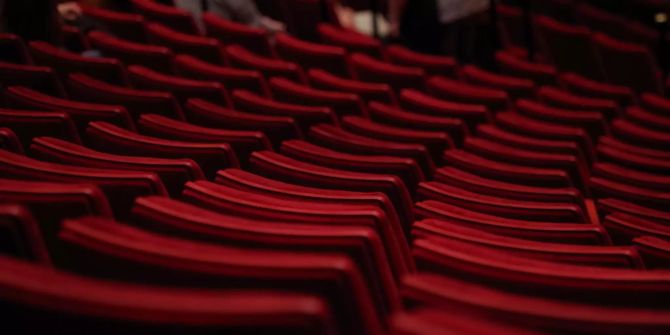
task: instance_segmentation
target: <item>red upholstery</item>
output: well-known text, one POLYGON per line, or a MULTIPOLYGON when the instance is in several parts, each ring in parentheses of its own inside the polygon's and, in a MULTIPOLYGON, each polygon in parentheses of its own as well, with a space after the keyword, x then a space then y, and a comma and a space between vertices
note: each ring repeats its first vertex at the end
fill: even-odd
POLYGON ((131 13, 118 12, 98 7, 84 6, 82 9, 84 15, 94 19, 103 23, 114 35, 126 40, 142 43, 146 42, 146 36, 145 21, 142 15, 131 13))
POLYGON ((359 135, 330 125, 326 125, 322 124, 311 128, 309 134, 310 141, 335 150, 357 154, 379 155, 383 155, 414 158, 420 166, 426 176, 431 176, 435 170, 435 166, 434 162, 425 146, 417 144, 410 144, 393 141, 380 140, 363 135, 359 135))
POLYGON ((302 138, 303 134, 296 121, 292 117, 261 115, 237 111, 235 110, 224 108, 218 105, 199 99, 191 99, 186 103, 187 116, 188 120, 193 123, 201 126, 252 131, 262 131, 272 143, 274 147, 278 147, 283 140, 298 138, 302 138))
POLYGON ((298 82, 306 82, 305 75, 301 67, 295 63, 272 58, 254 53, 238 45, 226 46, 225 51, 230 64, 236 67, 251 69, 256 70, 264 74, 267 78, 275 76, 282 76, 298 82))
POLYGON ((313 69, 308 72, 308 77, 311 84, 318 88, 332 90, 357 94, 360 98, 366 102, 379 101, 392 104, 397 104, 397 99, 395 93, 388 84, 366 82, 340 77, 332 74, 324 70, 318 69, 313 69))
POLYGON ((130 78, 134 86, 141 89, 157 90, 171 92, 179 101, 183 106, 189 98, 200 98, 224 105, 230 105, 227 91, 223 85, 217 81, 188 79, 186 78, 158 72, 139 66, 131 66, 129 69, 130 78))
POLYGON ((49 67, 37 66, 0 62, 0 81, 3 85, 10 86, 22 86, 54 96, 59 97, 66 97, 66 94, 62 86, 60 81, 53 70, 49 67))
POLYGON ((171 94, 166 92, 135 89, 117 86, 100 81, 83 74, 70 74, 67 84, 71 97, 78 100, 103 104, 118 104, 124 106, 131 114, 136 121, 143 113, 153 113, 163 115, 180 120, 184 119, 183 112, 177 101, 171 94))
POLYGON ((323 123, 329 123, 339 125, 339 120, 331 108, 315 106, 307 106, 299 104, 293 104, 276 101, 249 91, 241 90, 235 90, 232 96, 234 104, 237 109, 251 113, 289 117, 293 118, 300 126, 303 132, 307 132, 312 125, 323 123))
POLYGON ((198 80, 217 81, 221 83, 230 90, 239 89, 249 90, 264 95, 269 94, 266 82, 263 76, 260 72, 252 70, 247 70, 229 67, 225 67, 209 63, 189 55, 177 55, 174 60, 175 73, 181 76, 198 80))
POLYGON ((211 13, 204 13, 202 17, 207 36, 215 38, 225 45, 239 44, 249 50, 263 55, 270 56, 275 55, 269 43, 267 34, 263 29, 250 27, 246 25, 223 19, 211 13))
POLYGON ((149 45, 139 42, 133 42, 118 38, 101 31, 93 31, 88 34, 88 39, 92 45, 106 56, 116 58, 120 60, 127 65, 139 65, 151 68, 160 71, 170 72, 172 64, 173 53, 171 49, 164 46, 149 45))
MULTIPOLYGON (((666 315, 656 313, 652 308, 622 308, 599 305, 589 301, 578 303, 542 298, 526 294, 517 294, 489 288, 480 284, 468 282, 461 279, 430 274, 423 274, 407 278, 403 296, 419 305, 424 305, 447 310, 469 310, 475 315, 492 315, 491 320, 503 322, 503 326, 497 325, 492 330, 504 334, 506 325, 518 325, 522 323, 535 330, 556 331, 571 333, 599 329, 613 333, 621 332, 642 333, 664 329, 666 315)), ((520 330, 511 330, 510 334, 521 333, 520 330)))
POLYGON ((236 156, 245 161, 251 153, 257 150, 272 150, 272 144, 262 131, 251 131, 223 129, 199 126, 153 114, 142 115, 138 123, 138 128, 141 133, 162 138, 205 143, 220 142, 229 143, 236 152, 236 156))
POLYGON ((47 136, 59 138, 77 144, 81 143, 78 131, 74 123, 68 114, 60 112, 40 112, 20 110, 16 110, 0 109, 0 124, 7 127, 11 127, 12 131, 17 141, 21 141, 17 145, 28 148, 33 138, 43 136, 47 136))
POLYGON ((111 283, 105 280, 85 278, 40 266, 28 264, 2 256, 0 260, 3 268, 2 285, 7 288, 1 299, 10 311, 30 311, 19 314, 15 312, 8 314, 7 326, 37 333, 58 329, 69 332, 82 331, 98 333, 108 331, 110 327, 128 334, 142 334, 147 331, 163 331, 167 327, 188 333, 201 331, 222 332, 248 331, 254 333, 270 331, 285 331, 292 334, 309 334, 328 331, 334 327, 331 313, 326 301, 315 295, 259 290, 197 290, 182 288, 160 288, 145 284, 111 283), (198 310, 190 307, 194 301, 198 302, 198 310), (25 293, 19 295, 11 294, 19 290, 25 293))
POLYGON ((65 165, 40 161, 4 151, 0 151, 0 168, 4 177, 25 180, 38 180, 58 182, 91 183, 98 185, 109 199, 116 216, 123 219, 128 214, 135 197, 143 195, 167 195, 167 191, 158 176, 155 173, 92 168, 65 165))
POLYGON ((128 85, 128 77, 122 64, 118 59, 110 58, 91 58, 82 56, 68 51, 62 50, 57 47, 45 42, 39 41, 34 41, 29 43, 29 49, 36 64, 50 67, 59 74, 62 79, 65 79, 69 73, 81 72, 108 82, 123 85, 128 85))
POLYGON ((133 131, 135 128, 134 122, 131 116, 123 106, 115 105, 108 105, 88 103, 58 98, 40 93, 24 87, 9 87, 4 93, 5 101, 9 107, 36 110, 34 109, 67 112, 75 123, 81 135, 89 121, 106 121, 133 131))
POLYGON ((183 53, 190 54, 195 57, 214 64, 224 64, 224 57, 221 44, 216 39, 195 35, 188 34, 173 30, 171 27, 156 23, 151 23, 147 25, 148 40, 153 44, 164 46, 169 48, 176 53, 183 53))
POLYGON ((338 327, 351 334, 381 334, 381 320, 360 270, 348 256, 339 254, 324 255, 311 252, 300 253, 207 244, 158 235, 125 225, 95 218, 65 221, 60 236, 70 253, 69 258, 60 265, 75 272, 121 279, 150 280, 174 286, 201 286, 222 289, 237 289, 247 287, 262 287, 271 283, 274 288, 299 293, 315 294, 324 298, 333 309, 338 327), (101 265, 96 271, 85 265, 89 259, 101 265), (166 277, 166 271, 174 274, 166 277), (108 244, 110 248, 99 248, 108 244), (145 258, 141 255, 154 255, 145 258))
POLYGON ((181 193, 183 186, 187 181, 204 179, 204 174, 196 162, 190 159, 172 159, 115 155, 96 151, 74 144, 53 138, 45 137, 35 138, 30 148, 34 156, 46 161, 76 166, 84 166, 98 168, 111 168, 121 170, 154 172, 160 177, 171 196, 178 197, 181 193))
POLYGON ((351 115, 368 115, 365 106, 359 97, 355 94, 317 89, 306 86, 284 78, 271 78, 269 82, 270 89, 273 97, 277 100, 290 103, 326 107, 330 107, 338 116, 351 115))
POLYGON ((282 59, 300 64, 306 70, 316 68, 324 70, 336 75, 348 77, 350 75, 350 71, 346 56, 346 52, 344 48, 304 41, 293 37, 287 34, 280 34, 276 36, 276 47, 277 53, 282 59))
POLYGON ((198 34, 201 33, 192 16, 188 11, 168 5, 165 5, 153 0, 132 0, 132 4, 135 11, 143 16, 150 21, 160 22, 186 34, 198 34))
POLYGON ((351 65, 353 70, 354 76, 358 80, 389 84, 393 88, 398 91, 404 88, 412 88, 421 90, 425 88, 425 73, 423 69, 417 67, 413 67, 397 65, 378 60, 368 55, 360 53, 356 53, 350 56, 351 65))

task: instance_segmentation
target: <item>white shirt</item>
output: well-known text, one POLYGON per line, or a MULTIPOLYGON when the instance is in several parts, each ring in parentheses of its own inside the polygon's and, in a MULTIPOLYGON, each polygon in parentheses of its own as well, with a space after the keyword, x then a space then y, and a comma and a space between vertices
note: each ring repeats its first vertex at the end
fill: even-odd
POLYGON ((440 23, 451 23, 476 13, 482 12, 488 9, 490 4, 489 0, 437 0, 439 19, 440 23))

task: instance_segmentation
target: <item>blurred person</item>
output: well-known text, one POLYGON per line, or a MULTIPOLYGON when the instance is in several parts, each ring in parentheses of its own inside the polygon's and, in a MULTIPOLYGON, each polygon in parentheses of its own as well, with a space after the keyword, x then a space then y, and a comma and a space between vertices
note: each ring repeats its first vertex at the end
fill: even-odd
MULTIPOLYGON (((16 34, 27 40, 44 40, 58 45, 61 43, 60 28, 60 24, 69 24, 79 26, 87 23, 82 21, 82 9, 78 1, 37 0, 0 0, 0 30, 16 34)), ((97 5, 100 0, 82 0, 82 2, 91 5, 97 5)))
MULTIPOLYGON (((250 0, 206 0, 205 5, 207 11, 228 20, 263 29, 269 32, 273 33, 285 31, 285 24, 263 15, 258 9, 254 1, 250 0)), ((197 19, 201 16, 203 8, 200 1, 190 0, 175 0, 176 6, 190 11, 197 19)))
POLYGON ((489 9, 489 0, 389 0, 389 33, 391 37, 397 38, 412 49, 423 52, 438 54, 446 53, 455 55, 462 59, 470 59, 475 55, 473 42, 477 39, 476 32, 485 20, 484 13, 489 9))

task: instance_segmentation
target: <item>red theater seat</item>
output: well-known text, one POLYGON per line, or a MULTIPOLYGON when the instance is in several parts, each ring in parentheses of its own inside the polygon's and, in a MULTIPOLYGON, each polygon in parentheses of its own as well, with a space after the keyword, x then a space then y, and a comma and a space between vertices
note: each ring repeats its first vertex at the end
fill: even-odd
POLYGON ((620 198, 643 206, 657 209, 663 211, 667 211, 667 207, 670 203, 670 194, 666 192, 648 189, 630 185, 618 181, 614 181, 603 177, 591 177, 590 182, 590 187, 595 196, 605 198, 620 198))
POLYGON ((425 72, 431 74, 437 74, 452 77, 456 75, 458 63, 454 58, 447 56, 430 55, 417 52, 400 45, 390 45, 385 48, 385 55, 391 62, 396 64, 417 67, 424 69, 425 72))
POLYGON ((24 154, 23 147, 19 139, 12 129, 3 127, 0 127, 0 148, 5 150, 19 154, 24 154))
MULTIPOLYGON (((433 97, 419 91, 411 89, 403 89, 400 94, 400 101, 402 106, 408 109, 430 115, 451 117, 460 119, 467 124, 470 129, 474 129, 477 124, 491 121, 491 116, 485 105, 458 103, 440 99, 433 97)), ((463 135, 459 136, 453 136, 461 141, 463 139, 463 135)))
POLYGON ((633 239, 634 245, 645 261, 645 265, 649 268, 661 268, 666 269, 670 268, 670 243, 668 240, 650 236, 643 236, 633 239))
POLYGON ((461 70, 461 75, 465 81, 476 84, 505 91, 512 98, 529 97, 534 95, 535 85, 531 80, 505 75, 498 74, 490 72, 472 65, 466 65, 461 70))
POLYGON ((529 167, 521 165, 500 162, 484 158, 478 155, 461 150, 448 150, 444 152, 443 159, 446 166, 453 166, 471 173, 507 182, 516 183, 532 186, 562 188, 573 186, 570 176, 567 172, 559 169, 547 168, 529 167))
POLYGON ((278 148, 281 142, 288 139, 302 138, 303 134, 297 123, 293 118, 280 116, 262 115, 250 113, 224 108, 218 105, 199 99, 191 99, 186 103, 187 117, 189 121, 200 126, 251 131, 262 131, 272 143, 274 147, 278 148))
POLYGON ((569 141, 578 144, 583 153, 588 157, 592 157, 594 150, 592 141, 587 132, 580 128, 574 126, 560 125, 544 121, 540 121, 526 117, 518 113, 510 112, 499 113, 495 116, 496 122, 502 128, 527 136, 542 139, 565 141, 569 141))
POLYGON ((513 200, 470 191, 457 187, 437 182, 422 182, 417 189, 417 200, 434 200, 465 208, 470 210, 508 218, 535 221, 585 223, 588 221, 580 207, 574 204, 566 203, 559 203, 543 202, 528 200, 513 200))
POLYGON ((593 35, 593 41, 600 55, 605 77, 609 83, 630 87, 637 92, 653 92, 661 94, 664 92, 663 83, 660 70, 650 50, 644 46, 620 41, 601 33, 597 33, 593 35))
POLYGON ((28 208, 20 205, 8 203, 0 204, 0 239, 3 243, 0 246, 0 254, 4 257, 10 256, 18 259, 46 265, 50 264, 50 257, 43 240, 40 228, 38 224, 28 208))
POLYGON ((343 118, 343 128, 357 134, 387 141, 394 141, 403 143, 424 145, 432 155, 433 159, 437 162, 445 149, 454 148, 454 143, 449 134, 444 132, 406 129, 401 127, 392 126, 375 122, 361 117, 348 116, 343 118))
POLYGON ((570 108, 559 108, 550 106, 530 100, 524 99, 518 99, 515 106, 517 111, 521 114, 537 120, 577 127, 585 130, 595 142, 599 136, 609 133, 609 127, 606 119, 603 113, 596 111, 592 111, 570 108))
POLYGON ((289 251, 304 251, 327 254, 332 253, 341 253, 349 255, 363 271, 368 285, 375 298, 375 303, 386 313, 391 313, 400 309, 399 295, 389 265, 382 242, 375 230, 365 226, 324 224, 305 222, 280 222, 264 221, 237 216, 219 214, 225 208, 217 208, 217 212, 167 198, 155 197, 139 198, 133 210, 134 220, 138 225, 156 232, 177 237, 187 237, 194 240, 225 245, 233 245, 289 251))
POLYGON ((593 245, 611 245, 610 239, 605 229, 596 225, 581 223, 568 223, 542 222, 513 219, 490 215, 468 210, 461 207, 433 200, 428 200, 415 203, 415 213, 418 220, 427 219, 435 219, 448 222, 466 227, 483 230, 494 234, 536 241, 566 244, 593 245))
POLYGON ((624 142, 621 141, 610 136, 602 136, 599 140, 599 146, 608 146, 619 150, 625 152, 648 157, 666 159, 670 159, 670 152, 665 151, 661 150, 652 149, 645 147, 624 142))
POLYGON ((654 189, 662 191, 670 191, 670 176, 666 175, 649 173, 640 171, 633 168, 626 167, 615 163, 599 162, 592 166, 592 174, 596 176, 601 176, 609 179, 616 180, 643 188, 654 189))
MULTIPOLYGON (((443 276, 431 274, 422 274, 408 277, 402 290, 403 296, 411 305, 430 306, 436 309, 466 311, 476 316, 487 315, 487 321, 501 322, 505 325, 521 326, 530 330, 530 334, 549 332, 576 333, 589 332, 595 329, 613 334, 637 333, 641 334, 658 331, 663 331, 668 328, 666 310, 647 307, 619 307, 603 305, 593 301, 588 301, 577 303, 564 301, 563 299, 550 299, 522 293, 513 293, 491 288, 480 283, 474 283, 458 279, 453 276, 443 276)), ((484 333, 503 333, 507 330, 497 325, 484 333)), ((524 330, 513 329, 509 334, 525 334, 524 330)), ((478 321, 474 321, 478 327, 478 321)))
POLYGON ((105 56, 116 58, 123 62, 126 66, 135 65, 139 65, 154 69, 159 71, 170 72, 172 67, 173 51, 165 46, 149 45, 144 42, 133 42, 118 38, 101 31, 93 31, 88 34, 88 39, 93 47, 101 51, 105 56))
POLYGON ((158 72, 139 66, 129 66, 129 72, 131 81, 136 88, 171 92, 183 106, 189 98, 199 98, 228 106, 229 102, 228 94, 225 88, 221 83, 214 81, 195 80, 158 72))
POLYGON ((273 56, 274 52, 269 44, 267 32, 260 28, 252 27, 247 25, 224 19, 214 14, 207 12, 202 15, 202 19, 206 32, 207 36, 215 38, 225 45, 229 45, 238 44, 253 52, 267 56, 273 56))
MULTIPOLYGON (((403 255, 396 249, 399 236, 389 236, 389 222, 380 209, 375 207, 295 200, 261 194, 254 192, 232 188, 224 185, 207 182, 188 183, 184 196, 184 200, 223 214, 270 222, 287 222, 322 226, 345 227, 365 227, 374 231, 373 236, 383 236, 385 243, 381 264, 376 264, 371 267, 379 267, 376 278, 379 282, 371 286, 375 287, 394 287, 390 269, 392 269, 397 281, 409 272, 404 262, 403 255)), ((397 302, 391 301, 391 308, 386 307, 381 309, 393 310, 398 308, 397 302)))
POLYGON ((108 201, 101 189, 90 183, 84 184, 80 183, 64 182, 59 183, 53 182, 14 180, 16 179, 0 179, 0 202, 19 204, 27 208, 39 225, 37 232, 47 245, 48 255, 51 259, 60 256, 57 244, 57 236, 62 219, 79 217, 85 215, 94 215, 102 217, 113 217, 112 211, 108 201))
POLYGON ((324 70, 335 75, 346 77, 350 77, 350 70, 347 58, 346 49, 330 45, 319 44, 298 39, 287 34, 280 34, 275 37, 277 54, 282 58, 300 65, 306 70, 315 68, 324 70))
POLYGON ((449 222, 432 219, 415 222, 412 229, 413 239, 428 239, 437 244, 442 240, 449 240, 462 241, 495 249, 510 252, 520 256, 549 261, 579 265, 587 265, 620 268, 644 269, 644 264, 638 252, 632 246, 595 246, 566 244, 534 241, 499 235, 449 222))
POLYGON ((398 335, 425 335, 445 333, 456 331, 487 334, 488 333, 494 333, 502 335, 514 334, 521 335, 531 335, 536 333, 532 331, 515 327, 510 325, 495 321, 487 320, 485 321, 475 315, 471 315, 468 313, 449 313, 437 308, 416 308, 409 311, 405 311, 394 315, 391 322, 391 334, 398 335))
POLYGON ((269 93, 266 82, 262 74, 258 71, 241 69, 230 67, 225 67, 209 63, 196 58, 190 55, 177 55, 174 60, 175 73, 181 76, 198 80, 217 81, 221 83, 230 90, 243 89, 253 91, 266 97, 269 93))
POLYGON ((331 91, 312 88, 308 86, 300 84, 285 78, 277 78, 269 79, 269 84, 272 95, 276 100, 296 104, 326 107, 330 107, 337 115, 341 117, 345 115, 356 115, 365 116, 367 113, 365 106, 361 100, 357 95, 349 93, 344 93, 337 91, 331 91))
POLYGON ((45 110, 61 112, 66 112, 72 119, 75 123, 81 135, 89 121, 106 121, 130 130, 135 130, 135 126, 131 116, 124 107, 117 105, 107 105, 88 103, 58 98, 40 93, 24 87, 8 87, 4 93, 5 102, 9 107, 36 110, 45 110))
POLYGON ((623 105, 628 105, 635 102, 636 98, 632 90, 627 87, 609 84, 593 80, 574 73, 567 73, 559 75, 559 83, 568 90, 581 95, 614 100, 623 105))
POLYGON ((409 144, 392 141, 387 141, 375 139, 367 136, 363 136, 329 125, 321 124, 310 129, 309 138, 312 142, 335 150, 357 154, 395 156, 413 158, 421 167, 427 177, 432 176, 435 169, 435 165, 428 151, 425 146, 416 144, 409 144))
POLYGON ((308 132, 311 126, 321 123, 327 123, 339 125, 339 120, 331 108, 315 106, 307 106, 300 104, 291 104, 277 101, 246 90, 234 90, 232 97, 235 108, 249 113, 273 116, 291 117, 299 124, 303 132, 308 132))
POLYGON ((543 41, 544 53, 550 57, 552 61, 559 70, 563 72, 574 72, 592 79, 599 80, 603 80, 604 76, 603 69, 596 49, 591 38, 591 32, 587 27, 560 22, 552 18, 543 16, 536 19, 535 21, 538 32, 543 41))
POLYGON ((425 73, 423 69, 416 67, 403 66, 385 62, 374 58, 368 55, 360 53, 356 53, 350 56, 350 60, 354 74, 354 78, 363 81, 375 82, 380 83, 385 83, 389 85, 397 91, 399 91, 404 88, 412 88, 420 90, 425 89, 425 73))
POLYGON ((124 86, 128 84, 128 76, 122 64, 118 59, 110 58, 95 58, 85 57, 68 51, 62 50, 55 46, 42 41, 34 41, 29 43, 30 52, 36 64, 51 67, 64 81, 69 73, 84 73, 99 79, 124 86))
POLYGON ((166 140, 154 137, 137 134, 104 122, 92 122, 87 129, 88 142, 91 147, 102 151, 121 155, 144 156, 166 158, 189 158, 198 163, 208 178, 213 178, 219 169, 227 167, 238 167, 239 163, 234 151, 228 143, 218 142, 201 143, 173 140, 166 140))
POLYGON ((655 114, 639 107, 632 106, 628 108, 625 112, 625 117, 635 123, 641 126, 653 129, 657 131, 670 131, 670 115, 661 115, 655 114))
POLYGON ((224 64, 224 56, 221 44, 215 39, 197 35, 186 34, 172 29, 170 27, 156 23, 151 23, 147 25, 148 39, 150 43, 170 48, 173 52, 188 54, 205 61, 215 64, 224 64))
POLYGON ((107 29, 116 36, 123 39, 140 43, 145 43, 147 38, 146 33, 144 17, 138 14, 114 11, 98 7, 88 6, 84 6, 82 9, 84 15, 104 24, 105 28, 107 29))
POLYGON ((59 97, 65 97, 66 94, 60 81, 53 70, 49 67, 28 65, 0 62, 0 84, 7 86, 22 86, 54 96, 59 97))
POLYGON ((586 156, 578 144, 568 140, 544 139, 536 137, 532 137, 525 135, 520 135, 512 130, 505 129, 492 124, 481 124, 477 127, 476 136, 510 146, 514 146, 526 150, 548 153, 567 154, 586 159, 587 163, 593 161, 593 154, 586 156))
POLYGON ((572 188, 533 187, 515 183, 505 182, 488 178, 453 167, 449 166, 438 168, 434 177, 434 181, 462 188, 477 193, 510 199, 533 201, 569 203, 579 205, 583 210, 584 200, 579 190, 572 188))
POLYGON ((188 34, 200 34, 200 30, 196 24, 193 17, 190 12, 173 6, 162 4, 157 1, 151 0, 131 0, 132 4, 135 11, 145 17, 147 20, 161 23, 169 26, 178 31, 188 34))
POLYGON ((628 201, 614 198, 597 199, 597 207, 601 214, 607 214, 617 212, 623 213, 665 224, 670 224, 670 212, 650 208, 632 203, 628 201))
POLYGON ((32 60, 31 56, 28 51, 26 46, 23 41, 19 36, 9 33, 0 33, 0 53, 0 57, 3 61, 8 62, 20 64, 32 64, 32 60))
POLYGON ((41 137, 34 140, 30 148, 33 155, 39 159, 67 165, 100 168, 110 168, 120 170, 154 172, 160 177, 172 197, 179 197, 185 183, 192 180, 204 179, 204 175, 197 163, 189 159, 172 159, 115 155, 96 151, 74 144, 53 138, 41 137))
POLYGON ((537 95, 539 100, 544 103, 553 106, 566 109, 595 111, 600 112, 610 120, 621 114, 621 109, 616 100, 589 97, 576 94, 567 91, 560 88, 549 86, 543 86, 537 90, 537 95))
POLYGON ((223 289, 228 288, 284 289, 288 291, 320 295, 327 301, 336 316, 337 325, 346 334, 381 334, 381 321, 361 272, 352 260, 344 255, 330 255, 264 250, 209 244, 161 236, 111 221, 93 218, 65 221, 60 236, 71 256, 61 264, 62 268, 85 274, 141 282, 163 283, 164 285, 223 289), (88 261, 100 264, 95 269, 88 266, 88 261))
POLYGON ((100 187, 108 198, 117 217, 124 218, 128 214, 135 197, 143 195, 167 195, 167 191, 158 176, 154 173, 81 167, 44 162, 0 150, 0 168, 4 177, 25 180, 39 180, 57 182, 91 183, 100 187))
POLYGON ((614 212, 614 213, 607 215, 603 221, 603 226, 607 229, 615 243, 623 245, 630 244, 634 238, 645 236, 650 236, 660 238, 667 240, 670 239, 670 228, 666 225, 627 214, 614 212))
POLYGON ((528 259, 501 251, 456 241, 443 241, 439 244, 424 240, 415 242, 413 253, 416 258, 419 269, 447 275, 465 280, 474 280, 499 288, 520 293, 527 292, 532 289, 533 295, 571 301, 627 307, 651 308, 663 306, 663 298, 668 292, 668 271, 639 271, 631 269, 608 269, 600 267, 569 265, 537 260, 528 259))
POLYGON ((458 80, 440 76, 432 76, 427 81, 427 91, 434 97, 451 101, 464 103, 485 105, 490 110, 495 112, 509 108, 509 96, 504 90, 494 89, 485 86, 469 84, 458 80))
POLYGON ((625 119, 617 119, 612 122, 612 128, 614 137, 645 147, 649 147, 655 149, 663 151, 668 151, 668 147, 667 144, 670 143, 670 136, 667 132, 651 129, 645 126, 638 125, 625 119))
POLYGON ((393 203, 406 224, 412 223, 412 202, 406 187, 402 181, 397 177, 389 175, 352 172, 329 168, 301 162, 273 152, 264 151, 254 153, 251 158, 251 171, 287 182, 310 186, 316 186, 324 188, 353 191, 376 192, 384 192, 393 203))
POLYGON ((7 258, 1 256, 0 261, 4 270, 0 279, 3 287, 7 287, 0 298, 7 311, 6 326, 32 333, 46 332, 56 329, 66 332, 108 333, 112 329, 128 334, 143 334, 147 332, 164 332, 167 328, 176 334, 247 332, 253 333, 282 332, 302 335, 320 333, 326 334, 335 327, 328 304, 319 296, 266 290, 212 290, 177 288, 161 288, 146 284, 140 285, 86 278, 7 258), (12 294, 18 291, 25 292, 20 295, 12 294), (199 308, 191 308, 196 302, 199 308))
POLYGON ((313 86, 317 88, 351 93, 356 94, 365 102, 378 101, 395 105, 397 104, 397 99, 393 90, 388 84, 380 83, 365 82, 341 77, 332 74, 324 70, 318 69, 311 69, 308 73, 309 82, 313 86))
POLYGON ((183 120, 184 116, 180 106, 175 98, 170 93, 157 91, 135 89, 117 86, 100 81, 83 74, 70 74, 67 86, 72 98, 82 101, 103 104, 115 104, 124 106, 131 114, 135 121, 142 115, 146 113, 159 114, 179 120, 183 120))
POLYGON ((670 115, 670 99, 664 97, 656 94, 650 93, 643 93, 640 97, 640 105, 649 111, 664 116, 670 115))
POLYGON ((661 158, 640 154, 625 150, 623 150, 615 146, 605 145, 600 145, 597 150, 598 152, 598 156, 602 161, 611 162, 633 169, 654 174, 661 174, 661 175, 670 173, 670 160, 666 158, 661 158))
POLYGON ((178 140, 204 143, 223 142, 230 144, 236 152, 236 156, 245 161, 252 152, 259 150, 272 150, 272 145, 267 137, 261 131, 254 131, 232 130, 198 126, 184 122, 167 118, 156 114, 148 114, 142 116, 138 123, 138 128, 141 133, 166 139, 174 139, 178 140))
POLYGON ((11 128, 13 134, 16 140, 20 141, 17 145, 28 148, 34 137, 47 136, 59 138, 77 144, 81 143, 78 131, 74 123, 68 114, 59 112, 40 112, 20 110, 14 110, 0 109, 0 126, 11 128))
POLYGON ((302 68, 299 64, 256 54, 238 45, 225 46, 225 51, 230 65, 241 68, 252 69, 259 71, 268 78, 276 76, 282 76, 301 83, 306 82, 305 75, 302 68))
POLYGON ((323 23, 318 25, 317 31, 322 43, 341 47, 350 52, 357 52, 364 53, 377 58, 381 58, 382 54, 382 46, 381 42, 375 39, 350 30, 337 27, 334 24, 323 23))
POLYGON ((294 159, 326 167, 330 167, 345 170, 381 174, 389 174, 397 176, 401 178, 411 193, 421 181, 425 179, 423 173, 416 162, 412 159, 386 156, 355 155, 336 151, 299 140, 283 141, 280 152, 285 155, 294 159))
POLYGON ((368 107, 368 112, 372 120, 381 123, 403 128, 409 129, 429 131, 439 131, 454 135, 453 139, 459 144, 462 139, 469 134, 469 130, 461 119, 449 117, 427 115, 385 104, 378 102, 371 102, 368 107))
POLYGON ((498 51, 495 55, 496 62, 502 73, 512 76, 529 79, 539 85, 548 85, 556 83, 557 72, 555 68, 549 65, 530 62, 510 53, 506 51, 498 51))
POLYGON ((359 205, 377 208, 383 211, 385 216, 388 220, 388 224, 380 226, 379 233, 385 244, 389 246, 390 250, 397 250, 402 256, 403 262, 410 271, 414 270, 413 261, 409 255, 409 249, 398 214, 394 206, 386 195, 380 192, 356 192, 310 187, 287 183, 267 178, 238 169, 226 169, 218 172, 215 182, 242 190, 288 199, 344 205, 359 205))

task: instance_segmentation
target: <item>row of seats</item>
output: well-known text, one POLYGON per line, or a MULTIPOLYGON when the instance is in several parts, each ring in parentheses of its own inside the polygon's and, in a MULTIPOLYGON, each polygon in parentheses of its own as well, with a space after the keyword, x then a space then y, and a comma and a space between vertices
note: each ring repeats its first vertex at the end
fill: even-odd
MULTIPOLYGON (((638 93, 649 92, 664 94, 669 84, 665 82, 655 55, 659 38, 656 31, 639 23, 619 17, 585 3, 577 5, 573 4, 576 22, 566 22, 547 16, 536 14, 531 19, 533 29, 531 33, 534 43, 541 54, 538 58, 564 72, 574 72, 592 79, 629 87, 638 93)), ((499 23, 503 45, 519 57, 525 58, 525 28, 522 10, 514 6, 498 5, 498 12, 501 16, 499 23)))
POLYGON ((0 308, 10 316, 7 323, 33 331, 58 330, 102 332, 354 334, 537 334, 544 333, 633 334, 666 333, 670 328, 667 301, 670 291, 669 150, 670 100, 657 93, 602 82, 546 64, 530 62, 509 49, 496 53, 500 73, 458 63, 451 57, 420 54, 400 46, 389 45, 324 22, 311 32, 319 42, 281 33, 272 44, 265 34, 205 13, 202 32, 189 13, 148 0, 134 0, 135 14, 86 7, 86 14, 106 23, 109 32, 93 31, 79 38, 102 53, 103 58, 88 58, 43 42, 27 42, 13 35, 0 35, 1 50, 0 81, 4 87, 0 110, 0 261, 9 270, 1 275, 0 308))

